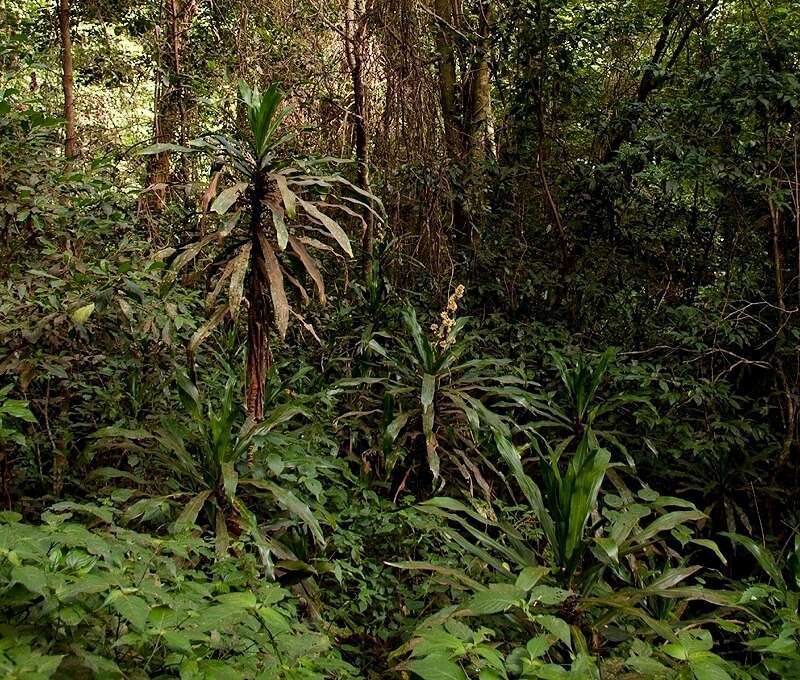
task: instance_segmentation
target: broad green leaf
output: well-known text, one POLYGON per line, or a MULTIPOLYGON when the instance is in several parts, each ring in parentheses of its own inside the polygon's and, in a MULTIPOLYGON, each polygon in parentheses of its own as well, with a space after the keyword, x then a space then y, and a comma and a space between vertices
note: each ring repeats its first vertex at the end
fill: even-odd
POLYGON ((230 501, 235 495, 238 483, 238 474, 235 469, 233 463, 227 461, 220 464, 224 491, 227 499, 230 501))
POLYGON ((452 578, 475 590, 479 590, 483 587, 480 583, 476 581, 457 569, 422 561, 409 561, 405 562, 386 562, 385 564, 389 566, 401 569, 426 571, 430 571, 444 575, 452 578))
POLYGON ((649 588, 656 589, 668 589, 673 587, 701 569, 701 566, 692 566, 690 567, 669 569, 649 585, 649 588))
POLYGON ((646 527, 638 534, 635 535, 632 540, 638 543, 644 543, 661 532, 670 530, 684 523, 703 519, 707 516, 702 512, 698 511, 673 511, 661 516, 646 527))
POLYGON ((530 591, 541 579, 545 575, 550 571, 548 567, 542 566, 528 566, 523 569, 518 576, 515 585, 519 588, 526 592, 530 591))
POLYGON ((635 671, 648 678, 658 678, 665 677, 671 672, 669 668, 652 657, 640 656, 631 656, 626 660, 626 664, 635 671))
POLYGON ((526 646, 526 650, 531 659, 536 659, 546 654, 552 645, 551 641, 544 635, 540 635, 529 640, 526 646))
POLYGON ((436 377, 433 375, 426 373, 423 377, 421 393, 421 403, 424 409, 432 405, 435 391, 436 377))
POLYGON ((750 552, 767 575, 771 578, 775 585, 781 588, 786 588, 785 581, 781 572, 769 550, 759 544, 749 537, 734 533, 722 532, 722 535, 726 536, 735 542, 743 546, 750 552))
POLYGON ((554 605, 561 604, 573 594, 570 591, 546 585, 537 585, 529 592, 529 601, 532 603, 537 602, 546 605, 554 605))
POLYGON ((409 669, 423 680, 468 680, 467 676, 460 666, 453 662, 445 654, 432 654, 421 659, 415 659, 407 663, 408 670, 409 669))
POLYGON ((308 506, 296 497, 293 493, 270 481, 266 480, 243 479, 240 483, 269 491, 274 496, 278 503, 291 513, 300 518, 308 527, 317 543, 321 545, 325 543, 321 527, 317 519, 308 506))
POLYGON ((720 666, 711 661, 703 661, 695 662, 690 660, 689 664, 696 680, 732 680, 730 675, 720 666))
POLYGON ((216 597, 217 601, 224 604, 244 609, 250 609, 254 608, 259 604, 255 594, 249 591, 244 592, 236 592, 221 594, 216 597))
POLYGON ((569 623, 555 616, 549 615, 537 615, 532 618, 549 633, 563 642, 567 647, 571 647, 571 635, 569 623))
POLYGON ((610 537, 597 537, 599 538, 594 538, 595 542, 599 545, 609 558, 615 563, 619 561, 619 545, 616 540, 610 537))
POLYGON ((690 542, 704 547, 709 549, 713 551, 723 564, 723 565, 727 565, 727 560, 721 551, 717 543, 709 539, 693 538, 690 542))
POLYGON ((28 407, 28 402, 23 400, 10 399, 0 402, 0 415, 6 415, 32 423, 36 423, 37 421, 35 417, 28 407))
POLYGON ((28 591, 40 595, 45 595, 47 588, 47 574, 39 567, 28 565, 20 565, 14 567, 11 571, 11 582, 21 583, 28 591))
POLYGON ((211 493, 211 490, 206 490, 196 495, 188 502, 175 523, 175 530, 179 531, 187 529, 195 525, 197 517, 200 511, 211 493))
POLYGON ((513 606, 517 606, 521 604, 525 597, 525 592, 523 589, 511 584, 491 584, 487 590, 475 594, 468 602, 466 606, 468 610, 474 614, 479 615, 492 614, 502 612, 513 606))
POLYGON ((141 597, 122 590, 116 590, 109 594, 105 602, 106 606, 111 606, 114 610, 130 623, 136 630, 141 631, 145 629, 150 609, 146 601, 141 597))

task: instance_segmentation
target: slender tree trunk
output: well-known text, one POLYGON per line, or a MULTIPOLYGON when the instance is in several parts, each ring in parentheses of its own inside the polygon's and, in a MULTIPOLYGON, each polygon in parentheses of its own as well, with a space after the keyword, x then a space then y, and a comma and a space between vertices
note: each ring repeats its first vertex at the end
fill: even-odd
POLYGON ((251 199, 251 239, 252 243, 247 300, 249 305, 248 314, 248 336, 245 402, 247 413, 257 422, 264 420, 264 388, 272 360, 269 344, 269 308, 267 298, 269 287, 266 271, 266 263, 258 235, 260 230, 263 210, 262 203, 265 191, 263 177, 256 176, 253 181, 251 199))
MULTIPOLYGON (((364 77, 364 47, 366 22, 364 0, 346 0, 345 27, 345 51, 352 80, 353 90, 354 142, 357 166, 357 184, 362 190, 370 192, 369 168, 369 138, 367 112, 366 91, 364 77)), ((362 240, 362 267, 365 279, 368 282, 372 276, 374 241, 374 219, 369 211, 365 217, 366 223, 362 240)))
POLYGON ((461 132, 456 106, 456 67, 455 56, 451 33, 454 17, 451 0, 435 0, 434 9, 439 21, 439 25, 436 31, 435 40, 438 57, 440 100, 442 112, 445 141, 449 158, 458 159, 462 155, 461 132))
MULTIPOLYGON (((185 39, 197 7, 197 0, 164 0, 161 6, 160 18, 156 30, 155 40, 157 45, 156 81, 153 124, 154 142, 158 144, 186 143, 187 113, 185 79, 182 62, 185 51, 185 39)), ((147 184, 152 188, 151 209, 158 210, 166 205, 166 188, 170 183, 186 180, 185 169, 179 174, 172 171, 170 151, 152 155, 148 168, 147 184)))
POLYGON ((782 243, 783 243, 782 226, 782 215, 781 208, 770 198, 768 202, 770 217, 772 252, 773 256, 774 278, 776 294, 776 302, 782 316, 786 313, 785 301, 784 272, 784 268, 785 264, 782 243))
POLYGON ((478 6, 479 16, 478 31, 479 39, 476 46, 475 58, 470 76, 470 95, 469 126, 468 156, 473 170, 486 159, 487 155, 493 148, 490 134, 491 106, 490 72, 489 63, 491 48, 490 22, 491 12, 491 3, 487 0, 482 0, 478 6))
MULTIPOLYGON (((434 37, 438 59, 438 76, 440 104, 442 115, 445 150, 446 157, 453 165, 452 169, 458 182, 463 183, 467 176, 463 163, 468 146, 466 126, 469 118, 467 97, 458 98, 457 57, 453 35, 461 24, 462 18, 461 0, 433 0, 432 7, 437 20, 434 37)), ((457 244, 469 242, 470 226, 469 215, 463 199, 464 186, 460 186, 451 196, 453 232, 457 244)))
MULTIPOLYGON (((688 3, 682 3, 677 0, 670 0, 662 19, 662 28, 649 61, 643 71, 637 90, 636 103, 643 104, 649 99, 650 95, 666 82, 667 75, 673 68, 683 53, 694 31, 704 25, 714 12, 719 4, 720 0, 712 0, 706 4, 698 7, 694 16, 686 19, 685 25, 680 26, 681 12, 685 12, 688 3)), ((609 163, 625 142, 633 141, 641 113, 641 106, 633 112, 629 112, 618 128, 603 152, 601 163, 609 163)))
POLYGON ((72 58, 72 48, 70 30, 70 7, 69 0, 59 0, 58 11, 61 47, 62 77, 62 82, 64 98, 65 137, 64 148, 66 157, 73 158, 78 155, 76 125, 74 105, 74 78, 72 58))

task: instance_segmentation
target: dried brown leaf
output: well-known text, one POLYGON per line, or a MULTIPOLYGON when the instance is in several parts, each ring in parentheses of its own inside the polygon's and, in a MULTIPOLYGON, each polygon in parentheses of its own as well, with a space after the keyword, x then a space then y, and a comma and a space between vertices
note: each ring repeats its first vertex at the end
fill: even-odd
POLYGON ((316 262, 299 240, 293 237, 289 237, 289 244, 315 284, 321 304, 326 304, 326 299, 324 281, 316 262))
POLYGON ((274 250, 265 236, 260 232, 258 236, 263 258, 259 258, 259 263, 265 267, 265 273, 269 281, 270 291, 275 317, 276 326, 281 337, 284 338, 288 327, 289 307, 285 291, 282 272, 274 250))

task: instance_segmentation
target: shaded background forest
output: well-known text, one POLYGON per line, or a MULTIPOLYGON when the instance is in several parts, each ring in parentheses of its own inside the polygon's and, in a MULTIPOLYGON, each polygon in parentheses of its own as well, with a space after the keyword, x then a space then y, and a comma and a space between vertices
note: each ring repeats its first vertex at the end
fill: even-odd
MULTIPOLYGON (((797 497, 800 424, 800 5, 792 0, 343 0, 122 0, 117 2, 8 0, 0 7, 0 468, 8 538, 3 546, 4 622, 33 636, 4 631, 0 670, 12 677, 90 677, 224 677, 222 667, 246 677, 479 677, 797 677, 797 497), (253 286, 259 272, 255 250, 192 251, 192 244, 252 211, 255 179, 246 190, 224 144, 211 153, 196 140, 253 138, 242 80, 260 94, 277 82, 291 108, 282 124, 293 136, 274 148, 307 174, 295 178, 312 192, 306 247, 264 274, 267 343, 261 366, 253 366, 253 286), (106 560, 110 587, 128 595, 119 573, 144 580, 125 542, 158 554, 165 539, 184 542, 166 551, 205 575, 203 600, 162 601, 144 589, 133 604, 112 593, 82 613, 37 576, 15 576, 8 553, 21 538, 37 547, 20 559, 33 569, 50 558, 50 577, 77 584, 76 565, 58 566, 47 541, 106 560), (270 661, 248 651, 268 644, 236 628, 221 644, 172 621, 160 625, 187 637, 153 643, 152 612, 227 606, 246 610, 264 567, 288 590, 259 592, 268 606, 284 597, 278 627, 287 647, 270 661), (464 595, 505 579, 521 587, 557 588, 546 622, 497 604, 483 608, 464 595), (557 516, 568 475, 603 468, 579 520, 560 517, 581 548, 547 534, 547 515, 557 516), (349 236, 353 258, 314 205, 330 210, 339 188, 347 196, 335 219, 349 236), (488 631, 456 616, 417 627, 443 606, 489 616, 488 631), (610 528, 635 486, 644 488, 627 533, 610 528), (543 628, 549 645, 523 665, 516 651, 543 628), (638 513, 647 504, 672 538, 655 541, 638 513), (246 440, 234 436, 246 415, 269 426, 246 440), (222 572, 239 598, 211 605, 222 572), (279 267, 292 309, 275 297, 274 273, 279 267), (552 568, 541 587, 529 571, 535 563, 552 568), (264 393, 241 395, 262 371, 264 393), (684 589, 651 604, 655 587, 684 589), (187 443, 212 441, 208 461, 187 443), (229 306, 213 309, 228 276, 229 306), (631 600, 611 602, 608 592, 627 588, 631 600), (545 511, 538 506, 530 479, 543 487, 545 511), (764 609, 744 612, 742 591, 764 609), (64 642, 82 630, 81 652, 64 642)), ((267 213, 277 224, 292 213, 284 193, 267 213)))

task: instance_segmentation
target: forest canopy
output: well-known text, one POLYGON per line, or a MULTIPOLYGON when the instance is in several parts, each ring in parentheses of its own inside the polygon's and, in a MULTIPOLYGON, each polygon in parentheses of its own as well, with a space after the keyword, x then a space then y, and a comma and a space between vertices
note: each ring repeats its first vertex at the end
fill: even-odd
POLYGON ((507 680, 763 680, 800 678, 800 2, 788 0, 3 0, 0 14, 0 678, 25 680, 73 678, 507 680))

